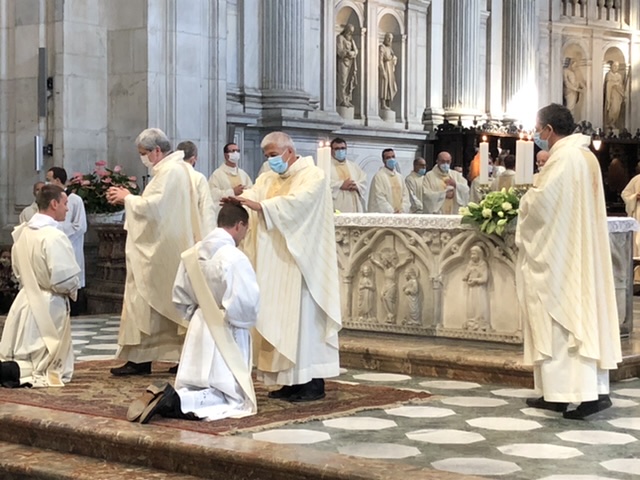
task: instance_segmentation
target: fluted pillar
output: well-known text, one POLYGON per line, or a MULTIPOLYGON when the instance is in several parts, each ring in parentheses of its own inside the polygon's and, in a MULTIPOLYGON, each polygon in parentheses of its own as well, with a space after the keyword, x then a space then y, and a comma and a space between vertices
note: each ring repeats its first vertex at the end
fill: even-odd
POLYGON ((482 0, 448 0, 445 4, 444 27, 445 37, 444 46, 445 50, 444 61, 444 92, 443 105, 447 115, 472 114, 479 111, 481 106, 481 97, 477 73, 477 65, 481 40, 480 36, 481 28, 481 16, 482 0))
POLYGON ((309 109, 309 94, 305 92, 304 85, 304 0, 270 0, 262 3, 262 78, 261 85, 264 101, 264 106, 268 108, 272 107, 286 109, 309 109))
POLYGON ((537 3, 529 0, 511 0, 503 3, 503 60, 502 73, 503 107, 508 117, 514 120, 528 122, 530 116, 535 115, 537 107, 536 52, 538 41, 536 34, 537 16, 537 3))

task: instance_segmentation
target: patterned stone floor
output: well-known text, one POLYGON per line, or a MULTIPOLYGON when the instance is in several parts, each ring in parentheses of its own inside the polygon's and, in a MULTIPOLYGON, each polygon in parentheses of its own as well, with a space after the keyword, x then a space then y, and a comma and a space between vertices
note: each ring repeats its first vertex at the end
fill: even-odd
MULTIPOLYGON (((558 414, 527 408, 523 399, 532 395, 531 391, 491 385, 343 369, 339 381, 389 385, 395 387, 430 391, 435 396, 429 406, 407 406, 395 409, 366 411, 349 417, 305 423, 241 436, 263 441, 302 445, 312 448, 367 458, 388 459, 454 472, 499 478, 561 480, 622 479, 640 478, 640 378, 635 378, 612 385, 613 407, 586 421, 566 421, 558 414)), ((110 359, 116 351, 118 316, 73 318, 72 331, 76 361, 110 359)))

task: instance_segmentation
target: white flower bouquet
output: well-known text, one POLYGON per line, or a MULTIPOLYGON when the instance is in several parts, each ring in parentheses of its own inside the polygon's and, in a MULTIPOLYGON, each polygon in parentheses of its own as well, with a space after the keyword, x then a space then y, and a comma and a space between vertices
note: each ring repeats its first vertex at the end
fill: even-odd
POLYGON ((461 207, 459 213, 462 217, 462 223, 478 225, 481 231, 490 234, 502 235, 510 222, 518 216, 519 198, 516 191, 512 188, 507 191, 505 188, 498 192, 491 192, 477 204, 472 202, 466 207, 461 207))

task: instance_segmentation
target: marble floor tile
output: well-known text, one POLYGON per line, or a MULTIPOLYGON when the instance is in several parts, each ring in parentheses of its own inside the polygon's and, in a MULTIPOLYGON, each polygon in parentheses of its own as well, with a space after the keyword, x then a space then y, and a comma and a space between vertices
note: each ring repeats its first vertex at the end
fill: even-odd
POLYGON ((470 444, 486 440, 484 436, 476 432, 471 432, 459 430, 445 429, 425 429, 406 433, 407 438, 417 441, 435 444, 470 444))
POLYGON ((467 420, 468 424, 474 427, 482 428, 490 430, 509 431, 527 431, 542 428, 542 425, 536 421, 530 420, 506 417, 481 417, 479 418, 467 420))
POLYGON ((385 411, 388 415, 412 418, 441 418, 457 414, 453 410, 444 408, 421 406, 404 406, 386 410, 385 411))
POLYGON ((421 452, 415 447, 403 445, 386 443, 357 443, 355 444, 337 448, 342 454, 365 458, 378 459, 400 459, 420 455, 421 452))
POLYGON ((314 430, 302 429, 278 429, 274 430, 269 430, 253 434, 253 439, 272 443, 287 444, 312 444, 327 441, 331 438, 328 433, 314 430))
POLYGON ((637 440, 634 436, 625 433, 611 432, 596 430, 571 430, 568 431, 557 433, 556 436, 561 439, 569 442, 573 442, 594 445, 624 445, 632 442, 636 442, 637 440))
POLYGON ((601 461, 601 465, 608 470, 614 472, 627 473, 632 474, 636 476, 640 475, 640 459, 614 459, 602 462, 601 461))
POLYGON ((489 398, 478 396, 469 396, 467 397, 448 397, 440 400, 442 404, 448 405, 466 407, 481 407, 490 408, 508 405, 507 401, 500 399, 489 398))
POLYGON ((420 382, 420 385, 425 387, 434 389, 455 390, 466 390, 478 388, 480 387, 480 384, 474 382, 470 382, 449 380, 430 380, 432 381, 420 382))
POLYGON ((457 473, 471 475, 508 475, 522 470, 517 464, 513 462, 474 457, 453 457, 433 462, 431 464, 435 469, 457 473))
POLYGON ((584 455, 579 449, 571 447, 549 444, 519 443, 521 444, 516 444, 506 445, 498 447, 498 450, 504 454, 535 459, 566 459, 584 455))
POLYGON ((399 382, 404 381, 411 380, 411 377, 407 375, 388 373, 367 373, 363 374, 353 375, 354 379, 363 381, 380 382, 399 382))
POLYGON ((381 419, 372 417, 346 417, 344 418, 337 418, 323 421, 323 425, 327 427, 346 430, 380 430, 390 428, 397 427, 397 423, 392 420, 381 419))

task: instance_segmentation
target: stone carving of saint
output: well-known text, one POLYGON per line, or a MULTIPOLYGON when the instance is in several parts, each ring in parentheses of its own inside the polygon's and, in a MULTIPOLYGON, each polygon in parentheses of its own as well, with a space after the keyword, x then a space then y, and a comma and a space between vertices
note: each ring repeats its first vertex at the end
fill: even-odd
POLYGON ((378 259, 371 255, 370 261, 376 266, 383 270, 384 277, 384 281, 381 294, 381 299, 386 311, 386 323, 391 324, 396 324, 396 319, 398 292, 397 271, 412 259, 409 255, 404 261, 400 262, 397 253, 392 248, 386 247, 381 250, 378 259))
POLYGON ((485 258, 484 251, 480 246, 475 245, 470 248, 470 260, 466 268, 463 279, 467 286, 467 320, 463 325, 464 329, 479 331, 487 331, 491 330, 488 286, 489 280, 489 265, 485 258))
POLYGON ((575 112, 575 108, 585 87, 579 67, 575 59, 569 57, 567 66, 563 72, 563 90, 566 106, 570 111, 575 112))
POLYGON ((344 107, 353 107, 352 100, 352 95, 357 83, 357 64, 356 59, 359 51, 353 38, 354 26, 348 23, 343 30, 337 37, 336 41, 337 63, 337 105, 344 107))
POLYGON ((358 288, 358 321, 365 321, 373 319, 373 308, 375 304, 375 284, 372 269, 370 265, 366 264, 362 268, 358 288))
POLYGON ((379 45, 379 76, 381 108, 384 110, 390 110, 392 102, 397 92, 397 86, 395 76, 395 70, 397 62, 397 58, 392 49, 393 36, 391 33, 387 33, 384 38, 383 44, 379 45))
POLYGON ((612 62, 610 71, 605 75, 605 109, 604 113, 605 121, 605 127, 617 128, 619 117, 621 112, 621 108, 625 98, 623 78, 619 71, 619 62, 612 62))
POLYGON ((404 320, 404 325, 422 325, 422 319, 421 291, 419 281, 419 272, 413 268, 409 268, 405 273, 406 282, 403 288, 403 292, 407 298, 408 310, 404 320))

